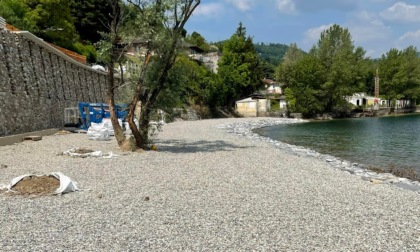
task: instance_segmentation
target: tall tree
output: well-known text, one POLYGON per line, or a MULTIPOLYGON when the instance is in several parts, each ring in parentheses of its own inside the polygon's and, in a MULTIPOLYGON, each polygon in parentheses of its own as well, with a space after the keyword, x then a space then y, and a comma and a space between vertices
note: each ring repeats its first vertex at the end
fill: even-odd
POLYGON ((74 19, 71 14, 70 3, 66 0, 25 0, 30 10, 26 15, 26 19, 30 20, 36 24, 36 28, 33 32, 47 41, 67 48, 71 47, 71 45, 79 39, 74 24, 74 19))
POLYGON ((31 31, 31 30, 35 29, 35 24, 32 20, 28 20, 26 16, 30 9, 26 4, 25 1, 19 0, 0 0, 0 16, 6 19, 6 22, 16 27, 21 30, 27 30, 31 31))
POLYGON ((406 99, 408 100, 413 99, 420 99, 420 59, 417 55, 417 49, 413 45, 403 50, 392 49, 384 55, 383 54, 379 63, 379 72, 381 80, 380 92, 381 96, 389 100, 406 99))
MULTIPOLYGON (((135 141, 137 147, 145 149, 149 147, 149 129, 152 112, 155 108, 160 93, 171 84, 168 80, 170 72, 176 61, 181 40, 184 31, 184 27, 193 12, 200 3, 200 0, 127 0, 139 11, 135 21, 138 25, 126 39, 133 41, 133 39, 142 41, 146 51, 145 55, 140 55, 141 59, 143 63, 137 76, 135 91, 130 106, 127 120, 132 131, 135 141), (140 100, 141 104, 141 111, 138 129, 134 121, 134 113, 136 105, 140 100)), ((109 51, 112 56, 114 51, 118 50, 117 42, 120 37, 118 28, 113 20, 110 27, 114 38, 107 41, 113 41, 111 48, 109 51)), ((110 107, 114 107, 114 95, 115 85, 110 84, 108 90, 108 98, 110 102, 110 107)), ((114 129, 120 129, 114 109, 110 109, 111 115, 111 119, 114 129)), ((120 146, 126 142, 125 136, 121 134, 117 134, 116 130, 116 137, 120 146)), ((113 17, 117 17, 120 14, 116 11, 113 17)))
POLYGON ((322 87, 323 79, 322 75, 323 71, 322 67, 318 58, 311 54, 299 56, 298 60, 291 65, 290 69, 291 71, 290 76, 287 80, 287 85, 285 91, 286 97, 288 101, 288 109, 292 112, 302 113, 304 117, 310 117, 316 114, 324 111, 326 103, 323 97, 322 87))
POLYGON ((101 38, 100 32, 104 32, 107 30, 106 25, 110 23, 110 13, 112 13, 112 8, 110 5, 108 0, 69 0, 70 5, 71 9, 71 14, 74 19, 74 24, 77 31, 82 41, 90 43, 94 43, 98 42, 101 38))
POLYGON ((304 55, 304 52, 300 49, 298 48, 296 43, 292 43, 287 50, 282 60, 281 64, 277 67, 276 72, 276 77, 278 81, 283 82, 286 86, 294 81, 293 79, 295 74, 294 73, 295 67, 298 62, 303 59, 304 55))
POLYGON ((242 98, 251 94, 263 86, 262 80, 263 78, 263 74, 257 54, 251 37, 246 37, 246 28, 240 23, 235 33, 224 44, 222 57, 220 58, 218 71, 221 81, 221 90, 226 90, 224 99, 225 99, 222 105, 233 106, 235 101, 240 98, 242 98))
POLYGON ((318 43, 311 49, 310 53, 319 59, 322 68, 323 86, 322 84, 323 95, 326 102, 326 112, 332 112, 338 115, 345 115, 349 110, 349 104, 344 100, 345 96, 351 95, 355 92, 364 90, 365 75, 367 74, 365 52, 361 47, 355 48, 350 33, 347 28, 343 28, 338 25, 332 25, 329 29, 322 32, 318 43))

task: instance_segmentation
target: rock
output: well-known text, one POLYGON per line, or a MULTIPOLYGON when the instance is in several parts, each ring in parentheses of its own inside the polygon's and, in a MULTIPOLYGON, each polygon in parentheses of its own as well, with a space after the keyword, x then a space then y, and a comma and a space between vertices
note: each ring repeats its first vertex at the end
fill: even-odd
POLYGON ((394 184, 398 183, 401 181, 397 178, 391 178, 393 179, 389 179, 385 180, 385 183, 394 184))
POLYGON ((383 181, 381 180, 375 179, 371 179, 370 182, 372 182, 374 184, 383 184, 383 181))

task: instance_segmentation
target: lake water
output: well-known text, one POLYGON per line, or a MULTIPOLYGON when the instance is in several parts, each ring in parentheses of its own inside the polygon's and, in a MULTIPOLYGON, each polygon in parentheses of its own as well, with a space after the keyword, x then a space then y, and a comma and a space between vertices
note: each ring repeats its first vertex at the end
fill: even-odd
POLYGON ((377 167, 384 167, 395 166, 401 168, 412 168, 416 170, 417 174, 420 174, 420 114, 412 114, 408 115, 336 120, 324 121, 320 121, 298 124, 293 124, 259 129, 257 133, 283 142, 313 149, 322 154, 329 154, 349 161, 377 167))

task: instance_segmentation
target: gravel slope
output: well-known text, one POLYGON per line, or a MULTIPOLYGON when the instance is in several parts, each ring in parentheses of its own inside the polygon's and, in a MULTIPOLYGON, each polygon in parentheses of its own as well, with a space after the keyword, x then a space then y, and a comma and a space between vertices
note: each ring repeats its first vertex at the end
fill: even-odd
POLYGON ((84 191, 58 196, 35 198, 13 197, 0 193, 0 251, 248 251, 252 250, 303 251, 420 251, 420 197, 418 193, 383 184, 377 185, 341 171, 333 169, 321 160, 293 155, 264 142, 258 142, 228 133, 217 126, 221 124, 253 119, 222 119, 191 122, 178 122, 165 125, 156 142, 159 150, 140 153, 123 153, 118 150, 115 141, 104 142, 88 141, 86 135, 78 134, 44 137, 42 141, 0 147, 0 184, 6 184, 14 177, 28 173, 44 173, 59 171, 75 180, 84 191), (72 158, 58 154, 73 147, 85 147, 106 152, 112 151, 120 156, 113 159, 87 158, 72 158))

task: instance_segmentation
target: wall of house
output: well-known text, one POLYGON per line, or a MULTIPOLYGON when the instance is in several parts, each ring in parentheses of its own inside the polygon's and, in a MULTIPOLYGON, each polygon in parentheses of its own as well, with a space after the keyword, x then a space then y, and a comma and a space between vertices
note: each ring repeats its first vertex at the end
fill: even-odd
POLYGON ((89 67, 75 61, 28 32, 11 32, 0 28, 0 136, 15 134, 64 126, 64 108, 77 106, 77 101, 92 102, 105 102, 106 92, 106 75, 89 67))
POLYGON ((256 117, 257 115, 258 103, 255 99, 255 101, 241 102, 237 102, 236 105, 236 112, 245 117, 256 117))
POLYGON ((262 113, 270 111, 271 107, 270 101, 266 99, 260 99, 256 100, 258 101, 258 113, 262 113))

